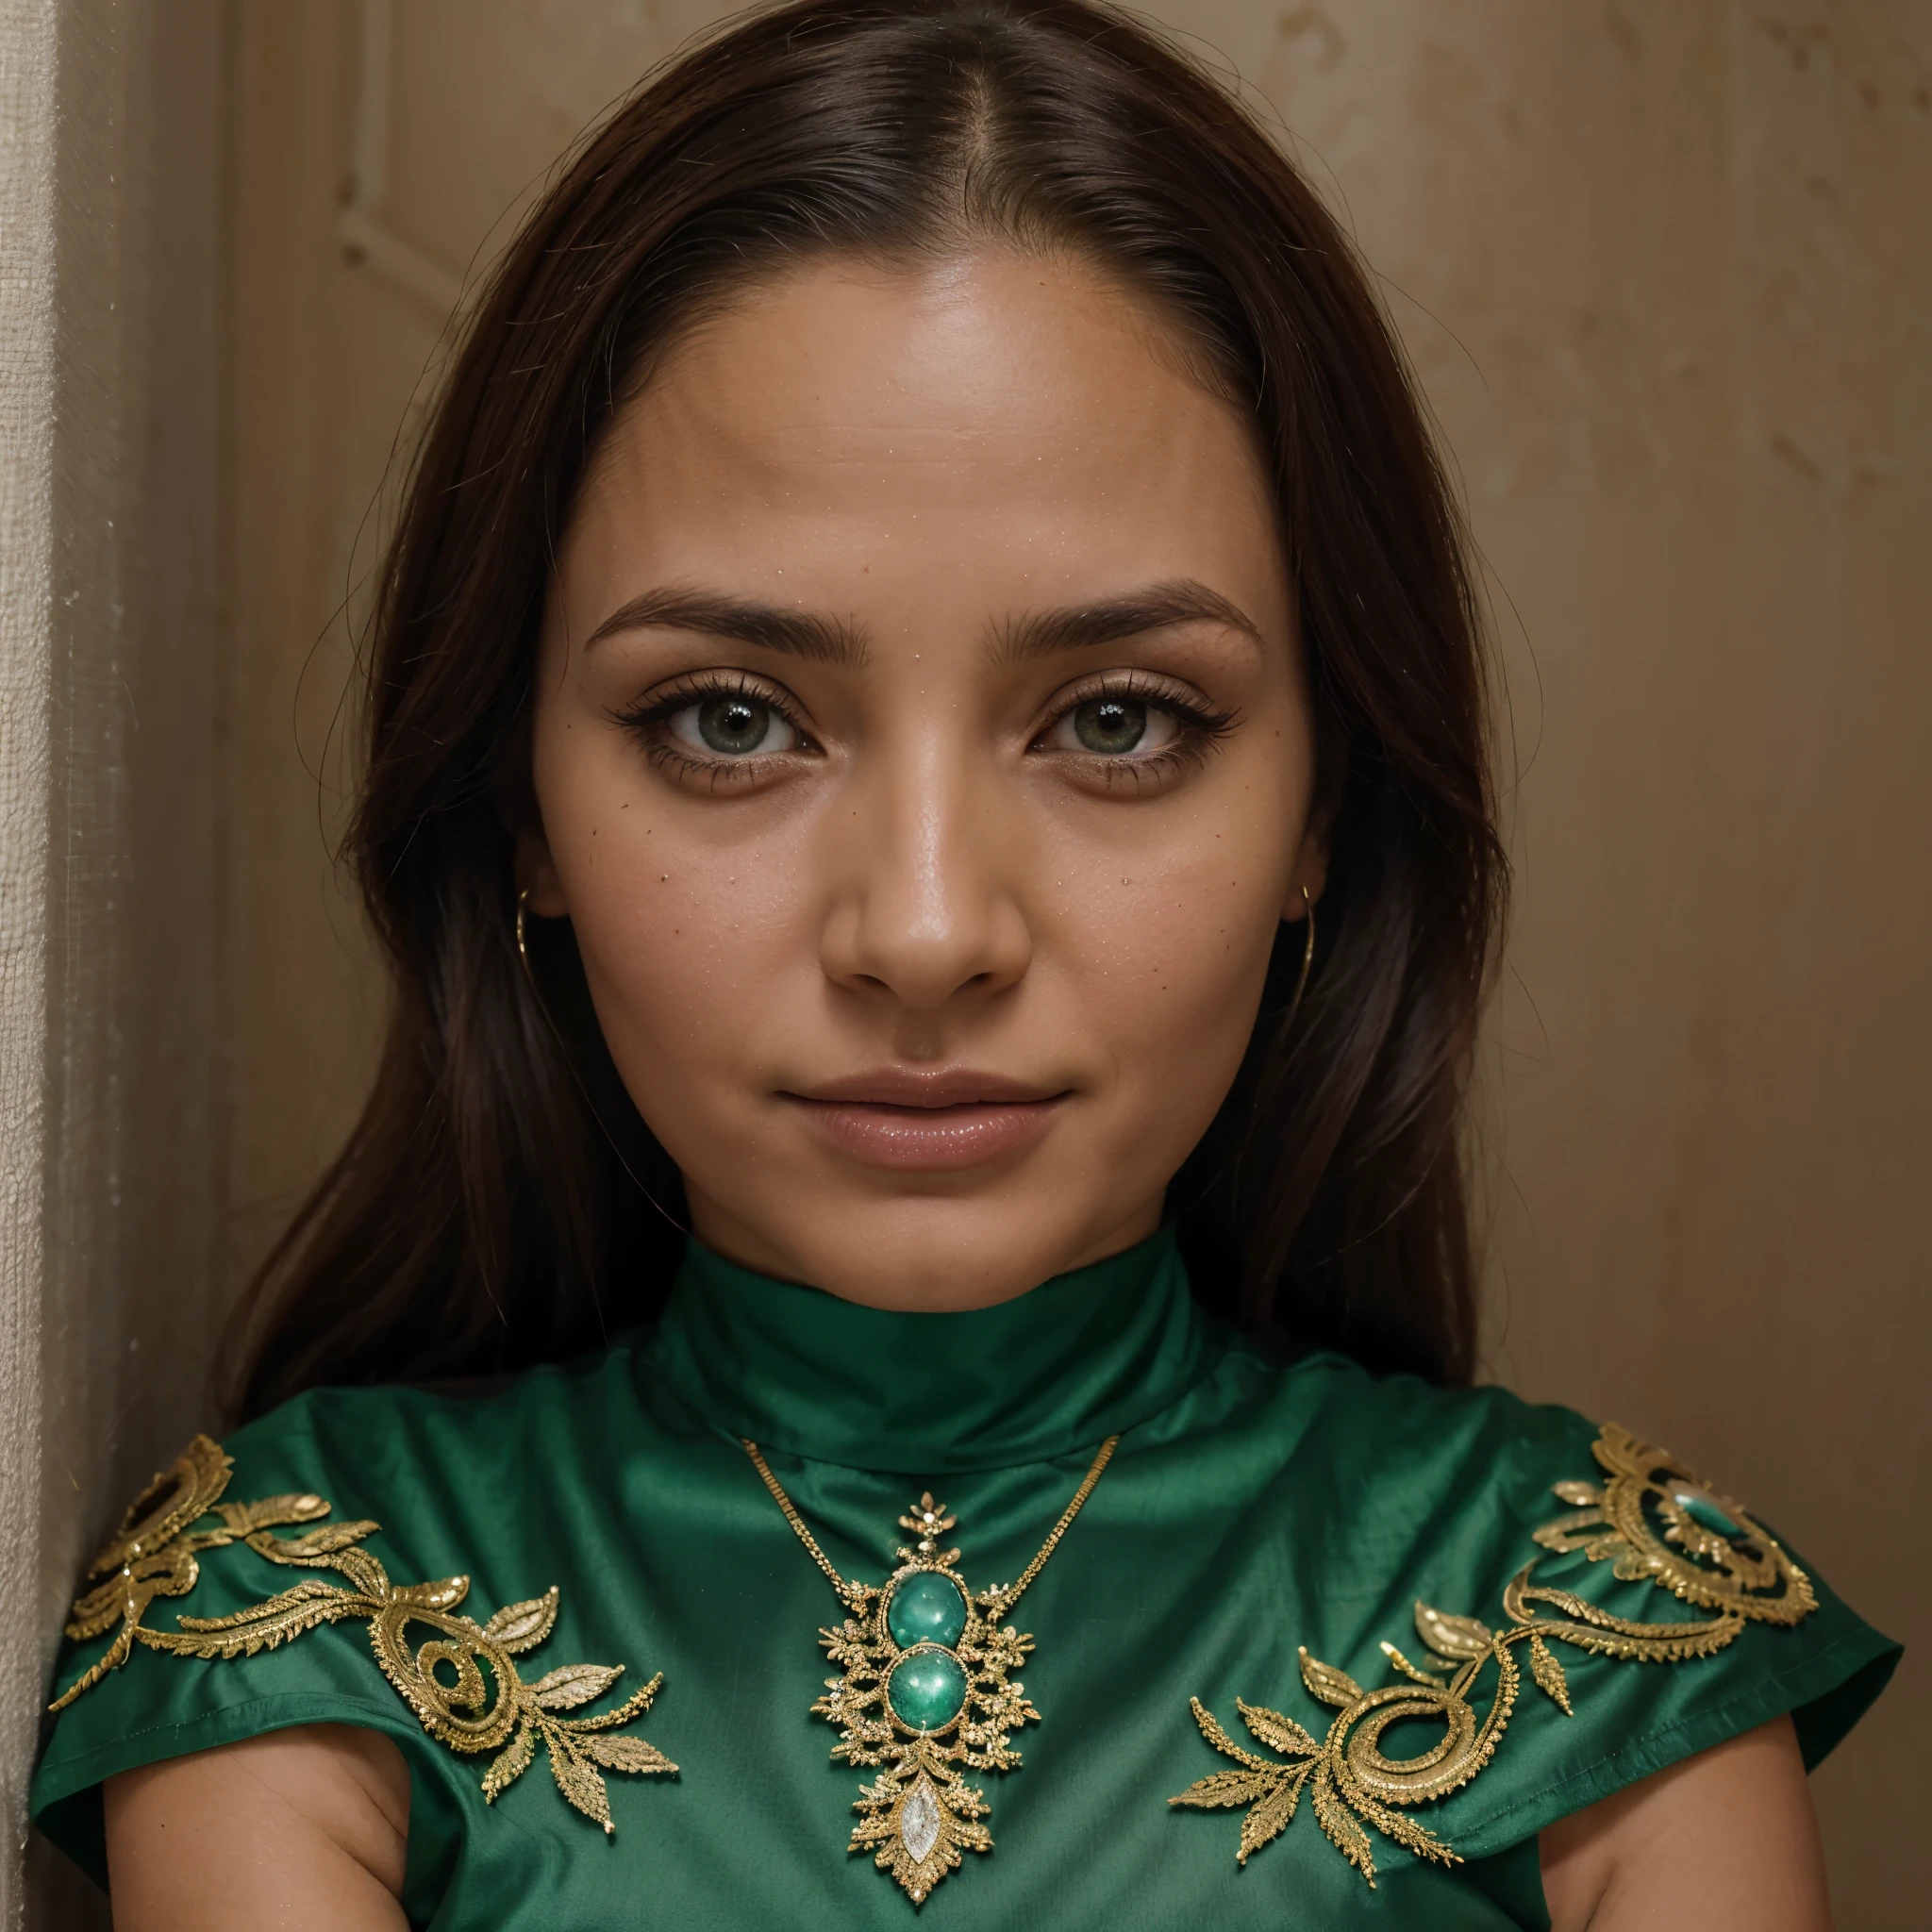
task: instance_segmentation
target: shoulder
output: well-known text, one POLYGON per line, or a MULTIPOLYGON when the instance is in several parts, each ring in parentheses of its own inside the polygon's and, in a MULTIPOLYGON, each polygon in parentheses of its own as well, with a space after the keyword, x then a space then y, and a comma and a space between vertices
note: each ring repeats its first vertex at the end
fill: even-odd
POLYGON ((31 1805, 40 1823, 87 1864, 98 1866, 99 1784, 123 1771, 292 1725, 334 1722, 385 1730, 413 1753, 421 1770, 425 1739, 470 1752, 502 1745, 515 1723, 516 1700, 500 1696, 486 1714, 453 1709, 447 1686, 421 1667, 412 1645, 441 1631, 445 1650, 479 1654, 502 1689, 518 1681, 511 1655, 542 1642, 556 1624, 572 1541, 553 1528, 574 1482, 601 1465, 636 1387, 625 1345, 572 1365, 541 1368, 476 1387, 325 1389, 306 1393, 217 1441, 198 1434, 131 1504, 79 1584, 54 1678, 55 1724, 35 1780, 31 1805))
POLYGON ((390 1385, 313 1389, 225 1434, 221 1441, 237 1486, 305 1487, 358 1498, 358 1508, 404 1522, 434 1501, 437 1477, 503 1471, 535 1452, 585 1449, 637 1400, 632 1347, 622 1341, 595 1354, 566 1364, 548 1364, 506 1375, 420 1387, 390 1385))
POLYGON ((1372 1517, 1385 1547, 1441 1548, 1447 1533, 1463 1542, 1490 1528, 1515 1547, 1552 1514, 1556 1485, 1587 1476, 1595 1469, 1599 1424, 1565 1407, 1529 1403, 1502 1387, 1441 1388, 1407 1374, 1376 1376, 1344 1357, 1322 1352, 1281 1366, 1249 1359, 1253 1394, 1245 1415, 1260 1455, 1278 1465, 1283 1497, 1292 1496, 1297 1515, 1319 1509, 1372 1517))
POLYGON ((1326 1708, 1327 1737, 1307 1767, 1357 1822, 1424 1856, 1494 1854, 1649 1774, 1789 1712, 1809 1763, 1824 1755, 1880 1690, 1898 1648, 1857 1617, 1756 1511, 1660 1446, 1629 1430, 1491 1388, 1443 1391, 1403 1376, 1377 1379, 1338 1357, 1313 1357, 1257 1383, 1251 1426, 1268 1462, 1255 1508, 1277 1550, 1274 1573, 1291 1579, 1292 1647, 1265 1687, 1226 1686, 1251 1710, 1276 1701, 1305 1726, 1326 1708), (1419 1724, 1443 1727, 1434 1750, 1419 1724))

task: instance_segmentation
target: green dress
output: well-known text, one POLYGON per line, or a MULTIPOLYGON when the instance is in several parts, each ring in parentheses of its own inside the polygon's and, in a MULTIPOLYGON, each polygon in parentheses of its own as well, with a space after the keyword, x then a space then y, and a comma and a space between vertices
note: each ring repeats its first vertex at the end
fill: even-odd
POLYGON ((1636 1438, 1490 1389, 1444 1391, 1324 1355, 1277 1362, 1200 1314, 1169 1235, 999 1307, 950 1316, 880 1312, 748 1274, 692 1245, 662 1320, 591 1358, 458 1394, 386 1388, 317 1391, 185 1457, 137 1506, 86 1586, 56 1678, 62 1706, 31 1793, 40 1826, 98 1875, 103 1868, 100 1783, 120 1771, 286 1726, 331 1720, 388 1732, 411 1769, 407 1914, 439 1932, 909 1924, 1170 1932, 1176 1926, 1474 1929, 1546 1925, 1535 1846, 1541 1827, 1673 1762, 1789 1711, 1810 1763, 1833 1747, 1881 1689, 1898 1656, 1736 1505, 1636 1438), (1111 1435, 1113 1460, 1021 1603, 987 1593, 1020 1577, 1111 1435), (841 1603, 752 1464, 749 1437, 850 1591, 841 1603))

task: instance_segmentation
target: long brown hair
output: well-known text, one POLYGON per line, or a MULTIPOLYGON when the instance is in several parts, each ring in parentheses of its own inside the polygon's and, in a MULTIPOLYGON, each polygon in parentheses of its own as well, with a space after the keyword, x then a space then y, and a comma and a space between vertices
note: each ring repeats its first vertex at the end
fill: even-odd
POLYGON ((669 334, 730 286, 826 250, 893 261, 956 249, 977 237, 1081 255, 1148 299, 1252 412, 1276 491, 1316 708, 1320 806, 1332 824, 1329 884, 1307 996, 1290 1012, 1302 929, 1290 927, 1242 1075, 1171 1193, 1202 1296, 1257 1329, 1448 1382, 1472 1373, 1476 1299, 1459 1124, 1506 876, 1493 824, 1479 628, 1457 514, 1391 332, 1337 222, 1227 90, 1141 25, 1085 0, 804 0, 745 19, 682 56, 612 114, 567 161, 482 291, 415 464, 369 633, 365 778, 348 848, 395 991, 377 1081, 351 1139, 260 1271, 229 1335, 232 1406, 250 1415, 316 1384, 429 1379, 512 1369, 587 1348, 658 1306, 682 1246, 678 1179, 624 1093, 589 1010, 567 927, 532 946, 541 1000, 521 969, 514 935, 513 837, 526 819, 533 639, 556 546, 596 439, 669 334))

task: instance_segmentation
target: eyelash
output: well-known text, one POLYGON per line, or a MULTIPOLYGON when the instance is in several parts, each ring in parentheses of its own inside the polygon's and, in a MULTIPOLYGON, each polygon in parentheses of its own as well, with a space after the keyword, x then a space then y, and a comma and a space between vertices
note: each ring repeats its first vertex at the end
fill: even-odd
POLYGON ((1237 710, 1219 708, 1146 673, 1130 672, 1102 675, 1068 693, 1034 737, 1033 746, 1040 746, 1064 719, 1086 704, 1111 699, 1134 702, 1170 714, 1178 727, 1174 741, 1150 754, 1084 754, 1079 761, 1089 769, 1099 769, 1110 789, 1123 782, 1143 790, 1150 780, 1163 780, 1182 770, 1198 765, 1215 743, 1228 735, 1240 722, 1237 710))
MULTIPOLYGON (((1068 693, 1033 737, 1029 749, 1040 748, 1058 724, 1083 705, 1109 699, 1129 701, 1166 712, 1178 725, 1174 741, 1151 754, 1083 754, 1079 762, 1105 774, 1108 786, 1130 782, 1137 790, 1200 762, 1209 749, 1236 726, 1240 713, 1216 708, 1143 672, 1104 674, 1068 693)), ((818 749, 793 707, 775 690, 739 673, 698 674, 681 679, 658 695, 611 713, 614 722, 636 735, 652 763, 712 786, 756 778, 770 759, 756 758, 706 759, 691 755, 661 729, 676 714, 712 697, 741 697, 768 708, 796 732, 805 749, 818 749)))
POLYGON ((707 759, 694 756, 672 740, 661 728, 679 713, 712 697, 740 697, 769 708, 797 734, 805 750, 819 749, 791 703, 780 692, 740 673, 691 674, 655 697, 611 711, 612 721, 636 735, 650 761, 689 779, 708 781, 714 791, 723 783, 741 783, 758 775, 774 757, 792 756, 789 752, 758 757, 707 759))

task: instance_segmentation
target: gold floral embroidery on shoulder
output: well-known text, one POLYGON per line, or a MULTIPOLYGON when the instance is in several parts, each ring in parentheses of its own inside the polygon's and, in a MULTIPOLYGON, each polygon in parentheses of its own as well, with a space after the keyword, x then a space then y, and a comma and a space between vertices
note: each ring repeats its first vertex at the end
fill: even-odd
POLYGON ((467 1576, 398 1586, 361 1542, 380 1526, 374 1522, 320 1523, 332 1505, 314 1493, 280 1495, 250 1503, 223 1502, 233 1461, 214 1441, 202 1434, 136 1500, 87 1574, 103 1580, 77 1599, 66 1636, 85 1641, 120 1625, 106 1653, 49 1708, 58 1712, 126 1660, 136 1641, 158 1651, 204 1658, 231 1658, 275 1647, 325 1623, 366 1618, 375 1661, 432 1738, 466 1756, 496 1752, 481 1781, 486 1801, 492 1801, 529 1766, 541 1740, 561 1796, 610 1834, 614 1829, 602 1772, 675 1774, 676 1766, 640 1737, 610 1735, 647 1712, 663 1680, 660 1673, 614 1709, 582 1719, 559 1716, 607 1693, 622 1674, 623 1666, 567 1664, 525 1684, 513 1659, 543 1643, 556 1624, 559 1591, 503 1607, 482 1624, 457 1610, 471 1587, 467 1576), (156 1598, 187 1596, 199 1577, 198 1554, 240 1541, 275 1565, 336 1572, 349 1588, 310 1576, 237 1614, 207 1619, 179 1615, 175 1631, 155 1629, 142 1621, 156 1598), (299 1524, 320 1524, 296 1537, 277 1537, 272 1530, 299 1524), (412 1650, 411 1626, 436 1633, 412 1650))
POLYGON ((1237 1709, 1251 1737, 1275 1756, 1264 1757, 1239 1745, 1197 1697, 1191 1704, 1207 1741, 1240 1767, 1211 1774, 1168 1801, 1174 1807, 1245 1808, 1236 1859, 1242 1864, 1291 1823, 1305 1790, 1323 1833, 1373 1887, 1375 1869, 1368 1825, 1424 1859, 1455 1864, 1459 1855, 1403 1811, 1446 1796, 1473 1780, 1493 1757, 1522 1690, 1518 1647, 1526 1647, 1531 1680, 1568 1716, 1573 1713, 1568 1680, 1552 1642, 1623 1660, 1674 1662, 1707 1657, 1728 1645, 1752 1622, 1792 1626, 1817 1607, 1809 1578, 1759 1524, 1666 1453, 1608 1424, 1592 1448, 1607 1478, 1601 1485, 1563 1481, 1553 1491, 1574 1509, 1532 1533, 1548 1549, 1611 1562, 1618 1579, 1648 1582, 1711 1614, 1694 1622, 1641 1623, 1612 1615, 1568 1591, 1534 1585, 1527 1564, 1502 1591, 1503 1629, 1417 1602, 1413 1615, 1425 1656, 1421 1667, 1386 1641, 1379 1646, 1401 1681, 1372 1690, 1301 1649, 1300 1673, 1307 1692, 1336 1711, 1321 1742, 1287 1715, 1237 1699, 1237 1709), (1391 1758, 1380 1747, 1389 1727, 1413 1720, 1440 1723, 1443 1735, 1430 1749, 1411 1757, 1391 1758), (1495 1674, 1487 1711, 1479 1717, 1471 1695, 1491 1663, 1495 1674))

